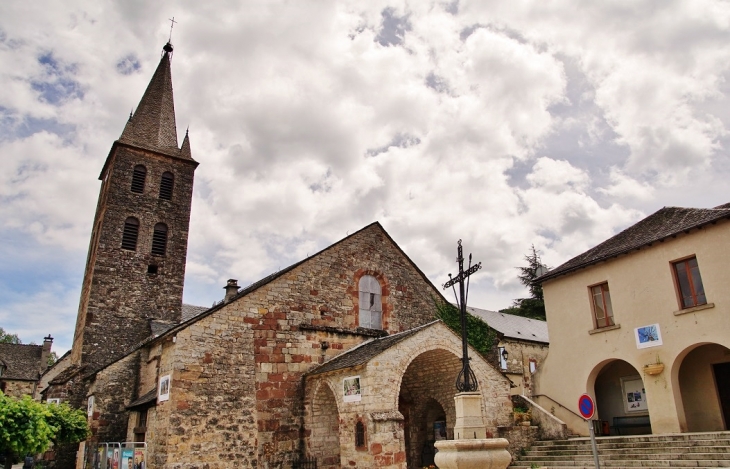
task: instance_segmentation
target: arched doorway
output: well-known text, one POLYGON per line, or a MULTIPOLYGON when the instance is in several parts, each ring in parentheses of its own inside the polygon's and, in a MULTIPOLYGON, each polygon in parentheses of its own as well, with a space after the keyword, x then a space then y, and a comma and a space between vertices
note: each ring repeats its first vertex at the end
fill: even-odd
POLYGON ((335 395, 327 384, 321 382, 313 400, 311 414, 311 434, 309 440, 309 454, 317 458, 319 468, 328 469, 337 469, 341 468, 340 461, 339 415, 335 395))
MULTIPOLYGON (((595 378, 594 387, 594 394, 596 398, 597 414, 599 419, 608 423, 611 435, 651 434, 651 425, 638 427, 620 428, 621 417, 632 417, 649 416, 649 409, 642 377, 638 371, 630 364, 623 360, 616 359, 607 362, 602 365, 595 378), (613 426, 619 422, 619 429, 613 426)), ((634 424, 638 421, 634 420, 634 424)))
POLYGON ((402 379, 399 398, 399 410, 404 416, 404 433, 408 468, 419 468, 433 464, 434 446, 435 440, 453 436, 453 429, 455 421, 454 397, 456 393, 455 380, 461 368, 461 360, 451 352, 443 349, 436 349, 422 353, 410 363, 402 379))
POLYGON ((683 405, 687 431, 692 432, 705 432, 726 430, 730 428, 730 349, 718 344, 705 344, 697 346, 686 354, 681 360, 678 372, 678 382, 683 405))

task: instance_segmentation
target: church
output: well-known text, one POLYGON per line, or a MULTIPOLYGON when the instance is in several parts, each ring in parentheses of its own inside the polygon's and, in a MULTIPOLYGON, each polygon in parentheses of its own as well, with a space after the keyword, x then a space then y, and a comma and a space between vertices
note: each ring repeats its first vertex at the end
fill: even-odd
MULTIPOLYGON (((446 300, 377 221, 314 254, 243 289, 234 279, 228 280, 222 300, 209 309, 182 304, 194 174, 197 166, 187 133, 179 146, 176 128, 171 71, 172 44, 168 43, 141 101, 110 150, 100 174, 101 185, 86 264, 72 350, 41 378, 40 389, 44 399, 57 399, 87 410, 92 436, 78 447, 57 448, 57 467, 105 467, 106 459, 115 458, 110 467, 191 468, 357 467, 414 468, 432 462, 434 440, 453 436, 455 379, 461 368, 461 339, 436 318, 437 304, 446 300)), ((510 382, 499 368, 472 349, 471 366, 477 376, 486 435, 503 436, 513 426, 510 382)))

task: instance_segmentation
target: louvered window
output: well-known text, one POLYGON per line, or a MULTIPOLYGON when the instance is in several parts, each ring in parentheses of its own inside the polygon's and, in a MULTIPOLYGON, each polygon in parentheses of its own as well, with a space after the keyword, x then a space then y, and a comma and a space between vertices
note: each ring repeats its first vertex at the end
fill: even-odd
POLYGON ((139 229, 139 222, 135 217, 130 217, 125 220, 123 233, 122 240, 122 248, 127 250, 136 251, 139 229))
POLYGON ((144 191, 145 181, 147 172, 146 168, 142 165, 136 165, 133 171, 132 180, 131 191, 137 193, 143 193, 144 191))
POLYGON ((380 284, 376 278, 369 275, 364 275, 359 281, 359 326, 365 328, 378 329, 382 329, 382 292, 380 284))
POLYGON ((166 250, 167 238, 168 230, 166 225, 162 223, 157 223, 154 228, 151 253, 154 255, 158 255, 163 256, 166 254, 166 250))
POLYGON ((166 200, 171 200, 172 196, 173 189, 174 183, 174 178, 173 174, 169 172, 166 172, 162 174, 160 187, 159 198, 166 200))

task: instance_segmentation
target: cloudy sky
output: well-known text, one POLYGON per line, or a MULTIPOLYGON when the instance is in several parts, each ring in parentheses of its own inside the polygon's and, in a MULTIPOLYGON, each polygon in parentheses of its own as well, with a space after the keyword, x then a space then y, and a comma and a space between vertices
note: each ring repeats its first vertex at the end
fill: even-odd
POLYGON ((0 3, 0 326, 30 342, 52 333, 59 353, 70 347, 103 162, 150 79, 169 34, 170 17, 175 16, 173 74, 179 139, 189 125, 193 157, 201 163, 196 173, 184 302, 205 306, 222 298, 225 279, 236 277, 243 286, 284 267, 377 220, 436 285, 454 271, 457 239, 485 266, 472 283, 470 305, 499 310, 525 294, 515 275, 532 243, 550 266, 558 265, 665 205, 712 207, 730 201, 726 187, 730 176, 730 2, 702 0, 581 2, 570 0, 545 2, 469 0, 273 1, 7 1, 0 3))

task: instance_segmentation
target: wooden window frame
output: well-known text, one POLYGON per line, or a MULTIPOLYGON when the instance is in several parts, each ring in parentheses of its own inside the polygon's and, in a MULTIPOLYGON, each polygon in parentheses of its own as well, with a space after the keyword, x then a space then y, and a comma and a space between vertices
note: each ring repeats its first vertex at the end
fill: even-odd
POLYGON ((701 273, 696 255, 692 255, 674 260, 670 262, 670 266, 674 282, 676 295, 680 311, 708 304, 707 300, 707 296, 701 276, 701 273), (683 292, 678 269, 681 263, 685 263, 685 274, 688 284, 692 301, 692 305, 685 305, 683 292), (698 295, 694 280, 693 280, 689 263, 693 258, 697 264, 697 273, 704 301, 698 303, 698 295))
POLYGON ((589 286, 588 291, 592 314, 592 319, 596 330, 612 327, 616 326, 615 317, 613 312, 612 301, 608 281, 595 284, 589 286), (595 295, 593 290, 599 286, 601 290, 601 300, 605 316, 603 319, 599 319, 597 315, 596 302, 595 295), (602 326, 599 321, 606 322, 602 326), (606 295, 609 299, 608 304, 606 301, 606 295))
POLYGON ((376 330, 383 330, 384 326, 384 322, 383 317, 384 313, 383 309, 383 286, 380 281, 376 276, 369 274, 361 276, 358 280, 358 285, 357 289, 358 293, 358 326, 376 330), (365 278, 369 278, 376 282, 379 288, 380 292, 372 292, 361 290, 361 285, 365 278), (363 308, 361 297, 363 293, 369 293, 371 305, 368 309, 363 308), (380 317, 380 323, 378 327, 373 326, 373 313, 379 313, 380 317), (369 322, 367 327, 363 326, 361 320, 364 314, 369 314, 369 322), (379 311, 371 309, 377 300, 379 303, 379 311))

